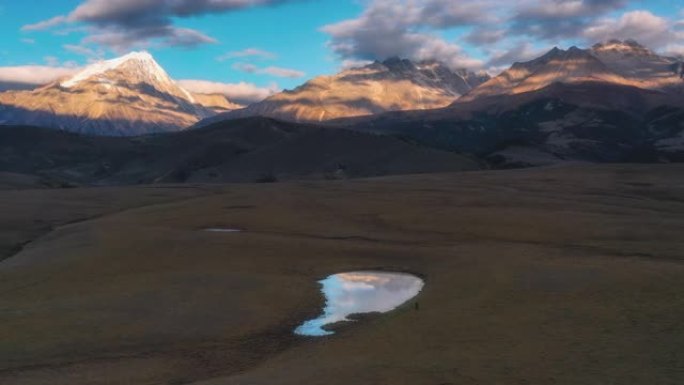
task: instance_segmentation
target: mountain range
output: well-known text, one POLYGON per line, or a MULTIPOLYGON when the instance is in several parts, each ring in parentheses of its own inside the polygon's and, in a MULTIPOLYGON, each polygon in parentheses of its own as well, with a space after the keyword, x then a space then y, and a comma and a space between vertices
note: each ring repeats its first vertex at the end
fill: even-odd
POLYGON ((464 69, 453 70, 439 61, 423 61, 415 63, 407 59, 392 58, 382 62, 376 62, 362 67, 347 69, 335 75, 318 77, 293 90, 279 93, 246 108, 225 113, 209 120, 211 122, 226 119, 254 116, 264 116, 292 121, 319 122, 340 118, 372 115, 390 111, 411 110, 424 110, 445 107, 461 96, 476 88, 490 78, 488 74, 471 72, 464 69))
POLYGON ((539 58, 525 63, 516 63, 510 68, 458 100, 458 102, 466 102, 489 96, 512 95, 540 90, 555 83, 563 83, 568 84, 590 82, 629 86, 650 90, 656 90, 676 94, 682 94, 684 87, 682 79, 684 72, 681 59, 660 56, 632 40, 624 41, 613 40, 606 43, 600 43, 589 49, 582 49, 575 47, 565 50, 555 48, 539 58))
POLYGON ((460 98, 446 108, 424 111, 402 111, 333 122, 338 126, 374 133, 397 136, 436 148, 470 154, 485 159, 494 167, 514 167, 544 165, 570 161, 607 162, 667 162, 684 160, 684 81, 681 60, 660 56, 635 42, 614 40, 588 49, 573 47, 567 50, 555 48, 539 58, 523 63, 515 63, 508 69, 460 98))
POLYGON ((439 158, 451 169, 489 167, 503 168, 532 166, 568 162, 684 162, 684 63, 678 58, 661 56, 632 40, 613 40, 587 48, 553 49, 532 61, 516 63, 495 77, 451 68, 437 61, 416 62, 395 58, 317 78, 291 91, 284 91, 247 107, 238 106, 221 95, 197 95, 184 90, 146 53, 133 53, 117 59, 94 64, 74 76, 30 91, 0 92, 0 122, 4 136, 0 171, 49 175, 84 183, 183 181, 245 181, 258 179, 258 175, 274 173, 281 179, 342 174, 349 176, 381 175, 385 173, 441 171, 439 158), (184 131, 170 136, 111 139, 60 133, 50 134, 30 126, 53 128, 89 135, 122 136, 184 131), (11 138, 25 131, 39 141, 46 154, 40 154, 21 144, 11 138), (62 144, 57 147, 43 143, 47 137, 62 144), (60 152, 73 147, 72 156, 63 157, 60 152), (416 165, 400 161, 402 153, 416 165), (33 166, 23 169, 27 158, 33 166), (450 159, 455 152, 465 157, 450 159))
POLYGON ((192 94, 178 85, 153 58, 148 52, 134 52, 119 58, 93 64, 73 76, 30 91, 11 91, 0 93, 0 124, 19 124, 53 128, 88 134, 116 136, 178 131, 217 113, 241 107, 230 102, 222 95, 210 95, 192 94))

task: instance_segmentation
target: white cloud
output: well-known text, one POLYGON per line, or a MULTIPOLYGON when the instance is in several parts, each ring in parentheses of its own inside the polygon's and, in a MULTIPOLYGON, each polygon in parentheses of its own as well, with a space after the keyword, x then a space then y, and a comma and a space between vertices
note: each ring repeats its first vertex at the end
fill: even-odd
POLYGON ((506 37, 506 31, 502 29, 495 29, 482 27, 478 27, 465 36, 465 40, 472 44, 479 45, 491 45, 501 41, 506 37))
POLYGON ((634 39, 652 48, 660 48, 671 43, 674 37, 674 33, 671 27, 671 23, 666 19, 655 15, 648 11, 640 10, 624 13, 620 18, 616 19, 608 18, 599 20, 584 31, 584 36, 591 41, 603 41, 611 39, 634 39))
POLYGON ((362 67, 366 66, 372 63, 372 61, 368 60, 362 60, 346 59, 342 61, 340 68, 343 70, 362 67))
POLYGON ((295 79, 305 77, 306 73, 301 71, 285 68, 273 66, 262 68, 252 64, 239 62, 233 65, 233 69, 244 72, 248 73, 266 75, 278 77, 289 78, 295 79))
POLYGON ((675 57, 684 58, 684 44, 670 44, 672 45, 667 45, 663 47, 662 52, 666 55, 675 57))
POLYGON ((66 23, 69 19, 65 16, 61 15, 60 16, 56 16, 50 19, 31 24, 25 25, 20 29, 23 31, 33 31, 49 29, 56 26, 66 23))
POLYGON ((90 36, 83 41, 104 45, 118 51, 124 51, 132 48, 149 47, 154 45, 192 47, 203 44, 214 43, 215 39, 199 31, 175 26, 175 19, 214 13, 222 13, 260 6, 274 6, 296 0, 133 0, 83 0, 77 7, 67 14, 24 26, 22 30, 27 31, 46 30, 62 25, 80 23, 87 25, 90 36))
POLYGON ((491 20, 484 8, 489 1, 478 2, 467 0, 457 4, 450 0, 372 0, 358 18, 324 26, 321 30, 331 36, 329 47, 343 59, 362 60, 382 60, 395 56, 417 60, 432 59, 439 59, 454 67, 480 67, 482 62, 468 56, 457 43, 447 41, 435 34, 424 30, 462 25, 474 25, 491 20))
MULTIPOLYGON (((78 71, 77 67, 41 65, 28 65, 22 66, 0 67, 0 82, 18 84, 37 86, 47 84, 72 75, 78 71)), ((52 57, 48 61, 53 62, 52 57)))
POLYGON ((490 57, 487 64, 488 70, 491 74, 496 74, 508 68, 512 64, 516 62, 523 62, 531 60, 543 54, 545 49, 540 50, 535 48, 532 44, 526 41, 518 42, 506 50, 495 50, 490 53, 490 57))
POLYGON ((277 58, 277 55, 271 52, 264 50, 256 48, 249 48, 239 51, 232 51, 218 57, 217 60, 222 62, 225 61, 238 58, 247 58, 252 57, 271 60, 277 58))
POLYGON ((55 67, 59 66, 60 61, 59 60, 57 57, 53 56, 46 56, 45 58, 44 56, 44 60, 47 65, 51 67, 55 67))
POLYGON ((104 50, 88 47, 84 45, 65 44, 63 47, 66 51, 79 55, 84 56, 88 59, 89 62, 93 62, 101 60, 104 58, 105 54, 104 50))
POLYGON ((554 20, 574 18, 590 17, 605 12, 607 12, 622 8, 628 4, 629 0, 543 0, 541 1, 522 1, 518 2, 519 6, 517 12, 516 18, 523 20, 554 20))
POLYGON ((251 73, 255 73, 258 71, 258 67, 256 65, 247 63, 235 63, 232 67, 233 69, 244 72, 251 73))
POLYGON ((154 47, 167 47, 171 46, 192 47, 204 44, 214 44, 219 41, 198 31, 190 29, 167 26, 158 27, 154 26, 148 26, 127 30, 123 30, 111 27, 89 28, 90 34, 82 40, 82 45, 88 45, 92 44, 109 47, 114 51, 118 53, 124 53, 134 49, 148 49, 154 47))
POLYGON ((235 83, 228 83, 214 82, 202 80, 180 80, 178 82, 181 86, 189 91, 197 93, 214 94, 222 94, 232 101, 241 104, 249 104, 260 101, 280 91, 279 85, 273 83, 267 87, 259 87, 254 84, 245 82, 235 83))
MULTIPOLYGON (((486 68, 507 58, 524 57, 527 51, 516 53, 516 49, 543 50, 555 45, 568 43, 590 46, 597 42, 614 38, 633 39, 661 52, 677 52, 684 43, 684 14, 681 7, 674 6, 671 15, 658 16, 648 11, 634 11, 630 5, 646 2, 631 0, 359 0, 365 8, 357 17, 327 25, 320 29, 331 37, 328 46, 343 63, 380 60, 396 56, 417 60, 438 59, 455 68, 486 68)), ((213 13, 224 13, 257 6, 273 6, 300 0, 81 0, 72 12, 23 27, 25 31, 52 29, 57 33, 77 29, 87 35, 80 45, 103 46, 121 52, 132 49, 172 46, 193 47, 199 45, 217 43, 215 38, 197 30, 178 27, 178 19, 213 13), (53 29, 61 25, 65 28, 53 29)), ((244 71, 273 76, 295 78, 304 76, 304 72, 278 67, 264 67, 241 63, 236 67, 244 71)), ((276 54, 252 47, 218 56, 219 61, 238 59, 248 62, 254 59, 273 60, 276 54)))
POLYGON ((684 16, 659 17, 647 11, 628 11, 630 3, 636 0, 516 0, 367 0, 363 11, 358 17, 325 26, 321 30, 330 36, 329 47, 343 60, 382 60, 394 56, 417 60, 430 58, 440 60, 454 67, 478 68, 482 66, 503 65, 503 59, 526 59, 529 53, 544 51, 554 45, 569 43, 590 46, 600 41, 616 38, 636 40, 657 50, 684 44, 684 20, 676 21, 684 16), (463 32, 454 33, 455 28, 463 32), (455 36, 449 40, 444 36, 455 36))
POLYGON ((270 66, 265 68, 258 70, 258 74, 259 73, 265 74, 277 77, 290 78, 302 78, 306 76, 306 73, 302 71, 274 66, 270 66))

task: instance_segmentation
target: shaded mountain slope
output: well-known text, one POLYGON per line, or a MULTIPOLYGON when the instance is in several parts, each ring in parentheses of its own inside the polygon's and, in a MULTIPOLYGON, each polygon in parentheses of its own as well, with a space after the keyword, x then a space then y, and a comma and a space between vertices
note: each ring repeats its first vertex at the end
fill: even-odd
POLYGON ((341 121, 335 122, 341 126, 362 131, 394 135, 436 148, 470 154, 489 159, 494 166, 507 167, 539 165, 570 161, 609 162, 648 162, 681 161, 684 153, 684 104, 663 93, 632 87, 589 82, 572 84, 555 83, 543 89, 522 94, 488 97, 438 110, 388 113, 372 118, 341 121))
POLYGON ((264 118, 251 118, 221 123, 205 128, 178 133, 127 138, 94 137, 32 127, 0 127, 0 171, 39 175, 49 179, 90 184, 180 183, 185 182, 246 182, 312 178, 340 178, 443 171, 471 170, 481 167, 477 162, 456 154, 408 143, 392 137, 278 121, 264 118))
POLYGON ((680 161, 684 152, 684 89, 683 64, 675 58, 660 56, 635 42, 614 40, 586 49, 574 47, 567 50, 555 48, 539 58, 523 63, 516 63, 507 70, 468 93, 446 108, 421 111, 390 112, 378 116, 336 120, 333 124, 362 131, 398 135, 425 145, 487 158, 494 166, 503 167, 538 165, 569 161, 612 162, 649 162, 680 161))

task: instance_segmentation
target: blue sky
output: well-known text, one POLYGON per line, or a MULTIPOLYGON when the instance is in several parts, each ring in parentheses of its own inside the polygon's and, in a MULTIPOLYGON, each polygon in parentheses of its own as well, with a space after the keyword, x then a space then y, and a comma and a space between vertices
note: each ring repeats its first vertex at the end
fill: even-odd
MULTIPOLYGON (((276 58, 272 60, 249 60, 255 64, 295 69, 310 75, 335 72, 340 64, 326 47, 327 35, 319 30, 322 25, 355 16, 362 9, 358 3, 335 0, 320 0, 315 2, 304 2, 288 4, 276 7, 263 7, 222 14, 208 15, 181 20, 177 23, 188 28, 196 29, 216 38, 217 42, 197 47, 180 47, 148 48, 159 62, 176 79, 202 79, 225 82, 247 81, 265 86, 275 81, 285 87, 292 87, 300 83, 302 79, 286 79, 242 72, 231 68, 239 59, 220 62, 216 59, 227 53, 252 48, 258 48, 275 54, 276 58)), ((52 18, 56 15, 67 13, 79 4, 79 0, 31 0, 13 1, 1 0, 0 5, 0 32, 3 37, 0 60, 0 66, 14 66, 30 64, 47 64, 46 57, 54 57, 61 63, 72 61, 81 64, 86 62, 87 58, 64 49, 63 45, 79 45, 85 33, 77 31, 65 35, 51 31, 21 31, 24 25, 52 18)), ((105 58, 117 56, 117 53, 105 49, 105 58)))
POLYGON ((510 65, 513 61, 529 59, 554 46, 586 45, 609 38, 633 38, 661 52, 684 54, 684 6, 681 1, 667 0, 636 1, 624 0, 400 0, 32 0, 0 0, 0 31, 4 41, 0 49, 0 81, 9 81, 19 67, 31 66, 31 71, 57 69, 76 67, 101 59, 110 58, 135 49, 148 49, 173 78, 209 81, 222 84, 245 84, 256 89, 293 88, 311 77, 337 72, 342 66, 395 56, 417 59, 440 59, 453 66, 494 72, 510 65))

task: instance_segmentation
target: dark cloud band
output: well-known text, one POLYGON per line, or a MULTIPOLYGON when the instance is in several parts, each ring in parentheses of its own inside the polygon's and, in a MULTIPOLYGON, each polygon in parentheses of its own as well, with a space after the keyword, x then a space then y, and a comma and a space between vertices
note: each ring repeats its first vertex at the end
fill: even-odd
POLYGON ((105 45, 117 50, 123 50, 148 45, 152 40, 164 45, 188 47, 215 42, 215 39, 195 30, 175 27, 172 19, 212 13, 220 13, 258 6, 273 6, 303 0, 116 0, 86 0, 70 13, 23 27, 27 30, 48 29, 64 23, 83 23, 87 25, 91 35, 84 41, 105 45))

